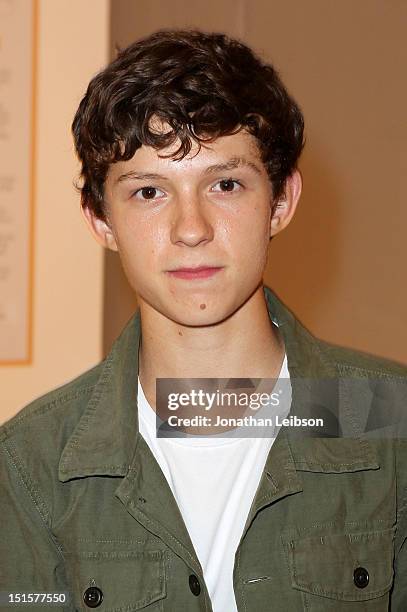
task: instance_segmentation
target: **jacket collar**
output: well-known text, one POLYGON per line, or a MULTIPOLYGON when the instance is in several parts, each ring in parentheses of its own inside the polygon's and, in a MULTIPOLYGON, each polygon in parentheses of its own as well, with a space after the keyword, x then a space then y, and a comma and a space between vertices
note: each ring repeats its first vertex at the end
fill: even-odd
POLYGON ((80 419, 62 452, 59 465, 59 479, 64 482, 73 478, 97 475, 124 476, 127 472, 134 450, 138 435, 137 387, 138 365, 138 351, 141 335, 140 313, 136 312, 115 342, 110 352, 101 365, 101 373, 80 419))
MULTIPOLYGON (((138 311, 131 319, 113 346, 111 351, 102 364, 100 376, 89 401, 77 425, 62 451, 59 466, 59 479, 64 482, 73 478, 98 475, 123 476, 127 473, 140 437, 138 425, 137 396, 138 352, 141 336, 140 315, 138 311)), ((290 469, 327 472, 339 472, 378 468, 376 457, 369 442, 358 438, 334 439, 318 438, 294 439, 288 428, 283 427, 269 455, 264 472, 271 472, 273 459, 279 451, 280 444, 284 446, 283 454, 290 458, 290 469)), ((269 288, 263 287, 270 317, 279 327, 284 339, 291 381, 304 381, 309 388, 309 379, 325 379, 338 380, 338 373, 335 365, 321 349, 321 344, 307 331, 269 288)), ((331 397, 329 409, 334 415, 345 414, 346 410, 342 410, 344 401, 339 388, 335 399, 331 397)), ((300 406, 303 401, 304 386, 293 384, 293 406, 300 406)))

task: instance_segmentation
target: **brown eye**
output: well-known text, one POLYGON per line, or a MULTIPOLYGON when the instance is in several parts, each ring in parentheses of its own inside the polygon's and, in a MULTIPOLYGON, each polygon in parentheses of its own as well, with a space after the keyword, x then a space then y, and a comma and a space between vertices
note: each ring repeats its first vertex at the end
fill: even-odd
POLYGON ((164 197, 165 193, 161 190, 155 187, 151 186, 147 186, 137 190, 132 196, 142 201, 153 200, 164 197))
POLYGON ((240 191, 244 188, 240 181, 232 178, 222 179, 217 182, 211 189, 212 192, 219 193, 236 193, 240 191))
POLYGON ((228 180, 223 180, 219 182, 222 191, 233 191, 234 187, 235 181, 231 179, 226 179, 228 180))
POLYGON ((152 199, 156 196, 157 190, 156 188, 152 187, 146 187, 141 189, 141 193, 144 199, 152 199))

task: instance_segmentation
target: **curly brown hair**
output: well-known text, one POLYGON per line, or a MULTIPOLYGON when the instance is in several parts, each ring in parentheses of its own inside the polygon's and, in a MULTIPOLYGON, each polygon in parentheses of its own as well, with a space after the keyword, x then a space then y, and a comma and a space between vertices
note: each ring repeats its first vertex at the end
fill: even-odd
POLYGON ((286 180, 294 170, 303 147, 303 116, 298 106, 286 90, 274 68, 269 64, 265 63, 246 45, 221 33, 208 33, 197 30, 181 30, 167 29, 158 31, 132 44, 118 54, 117 58, 91 80, 74 118, 72 129, 77 154, 82 164, 81 202, 83 207, 88 207, 100 218, 105 219, 104 184, 110 164, 131 159, 138 148, 145 144, 161 150, 179 140, 180 146, 170 157, 180 159, 189 153, 193 141, 199 145, 244 128, 257 139, 261 157, 270 178, 275 203, 283 193, 286 180), (157 117, 172 128, 164 133, 151 130, 153 117, 157 117))

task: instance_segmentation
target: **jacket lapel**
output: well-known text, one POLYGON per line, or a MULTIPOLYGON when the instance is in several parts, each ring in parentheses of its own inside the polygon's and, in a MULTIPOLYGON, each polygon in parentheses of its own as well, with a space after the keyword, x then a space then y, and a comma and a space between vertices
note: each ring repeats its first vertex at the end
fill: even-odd
POLYGON ((330 423, 318 433, 318 437, 296 432, 292 427, 282 426, 270 450, 261 480, 248 515, 242 539, 255 516, 262 508, 282 498, 302 491, 301 471, 336 473, 375 469, 379 468, 376 454, 368 441, 357 437, 340 437, 342 433, 350 431, 348 407, 343 396, 343 387, 336 366, 325 355, 320 344, 294 317, 290 312, 269 289, 265 287, 265 295, 271 319, 279 326, 284 338, 292 392, 292 401, 290 414, 309 417, 322 414, 330 423))

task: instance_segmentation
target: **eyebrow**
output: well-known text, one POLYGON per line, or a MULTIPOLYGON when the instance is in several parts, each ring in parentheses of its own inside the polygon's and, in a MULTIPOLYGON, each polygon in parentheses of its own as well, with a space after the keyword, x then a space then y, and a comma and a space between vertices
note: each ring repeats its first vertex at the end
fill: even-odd
MULTIPOLYGON (((210 165, 203 171, 203 175, 209 175, 215 173, 228 171, 242 167, 247 167, 251 169, 257 174, 261 174, 261 171, 259 167, 251 161, 243 157, 233 157, 224 163, 210 165)), ((154 173, 146 173, 135 171, 130 171, 117 177, 116 184, 130 180, 169 180, 166 176, 154 173)))

